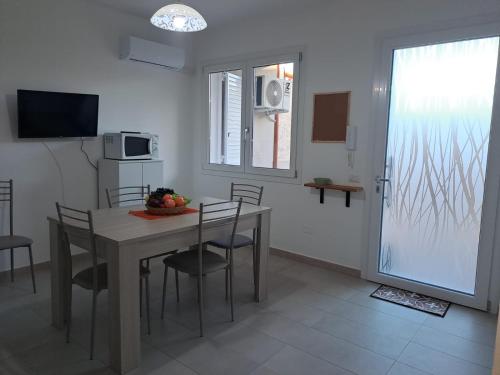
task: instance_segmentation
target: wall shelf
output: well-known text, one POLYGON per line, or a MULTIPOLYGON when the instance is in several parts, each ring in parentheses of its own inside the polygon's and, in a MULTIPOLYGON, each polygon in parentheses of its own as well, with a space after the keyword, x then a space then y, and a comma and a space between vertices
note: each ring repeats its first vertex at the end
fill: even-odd
POLYGON ((346 193, 346 198, 345 203, 346 207, 350 207, 350 192, 359 192, 363 191, 363 187, 355 185, 345 185, 335 184, 321 185, 311 182, 309 183, 305 183, 304 186, 312 188, 319 189, 320 191, 320 203, 323 204, 324 202, 324 193, 325 189, 330 190, 342 191, 346 193))

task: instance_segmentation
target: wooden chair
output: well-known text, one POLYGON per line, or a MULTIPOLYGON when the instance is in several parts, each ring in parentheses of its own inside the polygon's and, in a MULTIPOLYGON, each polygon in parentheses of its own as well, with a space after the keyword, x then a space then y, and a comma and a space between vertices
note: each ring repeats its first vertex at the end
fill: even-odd
POLYGON ((32 280, 33 292, 36 293, 36 285, 33 262, 32 249, 33 240, 27 237, 16 235, 14 235, 13 222, 13 180, 11 179, 7 181, 0 181, 0 202, 9 202, 9 235, 0 236, 0 251, 10 249, 10 263, 11 267, 10 274, 12 283, 14 280, 14 250, 18 248, 27 248, 29 257, 30 269, 32 280))
MULTIPOLYGON (((233 201, 237 199, 241 198, 244 203, 260 206, 262 201, 263 190, 263 186, 259 186, 248 184, 239 184, 231 183, 230 199, 233 201)), ((239 234, 235 235, 233 247, 236 249, 242 248, 248 246, 252 246, 253 256, 253 266, 254 286, 257 275, 256 244, 256 230, 254 229, 251 237, 239 234)), ((226 237, 207 242, 209 245, 226 250, 226 260, 228 257, 228 250, 230 242, 230 237, 226 237)), ((226 271, 226 281, 228 277, 228 275, 226 271)))
MULTIPOLYGON (((66 263, 68 302, 66 308, 66 341, 69 343, 71 324, 72 294, 72 288, 73 284, 92 291, 91 323, 90 340, 90 359, 93 359, 95 330, 96 308, 97 296, 103 290, 108 289, 107 267, 107 263, 98 263, 95 236, 93 224, 93 219, 91 211, 82 211, 60 205, 57 201, 56 206, 60 224, 64 234, 64 246, 65 252, 64 256, 66 263), (84 269, 73 276, 72 266, 71 245, 77 237, 80 242, 83 239, 89 242, 88 248, 91 255, 92 262, 92 266, 84 269)), ((146 303, 148 326, 148 332, 150 333, 149 283, 149 270, 141 266, 140 269, 140 275, 141 279, 145 279, 147 296, 146 303)))
POLYGON ((176 272, 176 279, 177 301, 179 301, 179 289, 177 272, 181 272, 197 276, 200 334, 201 338, 203 335, 203 305, 204 301, 203 290, 203 276, 221 270, 227 270, 229 278, 226 278, 226 295, 229 287, 229 292, 231 308, 231 321, 234 321, 233 284, 233 245, 242 203, 241 197, 238 202, 231 201, 208 204, 200 204, 199 211, 198 243, 197 248, 175 254, 164 259, 165 266, 162 299, 162 309, 161 318, 164 319, 166 286, 167 282, 168 268, 173 268, 176 272), (207 250, 204 240, 204 231, 220 224, 232 223, 232 229, 229 241, 229 253, 227 259, 216 253, 207 250))

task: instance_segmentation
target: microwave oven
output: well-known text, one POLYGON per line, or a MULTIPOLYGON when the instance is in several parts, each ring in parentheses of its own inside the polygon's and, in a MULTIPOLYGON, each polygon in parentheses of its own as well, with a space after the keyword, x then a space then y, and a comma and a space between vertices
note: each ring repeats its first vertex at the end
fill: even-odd
POLYGON ((104 151, 104 158, 108 159, 123 160, 138 160, 159 159, 158 143, 158 135, 146 133, 122 132, 120 133, 106 133, 103 135, 104 151))

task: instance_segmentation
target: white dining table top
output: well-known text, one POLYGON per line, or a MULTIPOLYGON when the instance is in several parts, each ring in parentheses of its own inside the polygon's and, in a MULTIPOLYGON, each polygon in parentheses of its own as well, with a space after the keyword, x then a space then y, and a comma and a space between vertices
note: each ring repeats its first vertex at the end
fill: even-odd
MULTIPOLYGON (((194 213, 163 217, 153 220, 149 220, 129 214, 131 210, 144 210, 144 205, 136 205, 117 208, 108 208, 92 210, 94 229, 96 236, 120 243, 124 243, 147 238, 152 238, 169 233, 169 234, 197 228, 199 221, 199 216, 197 212, 194 213)), ((259 206, 243 203, 241 209, 240 218, 251 215, 255 215, 272 209, 268 207, 259 206)), ((190 205, 191 208, 198 208, 200 201, 206 204, 221 202, 225 200, 208 197, 204 197, 197 201, 193 201, 190 205)), ((58 220, 57 215, 48 215, 49 220, 58 220)), ((228 203, 228 207, 237 203, 228 203)))

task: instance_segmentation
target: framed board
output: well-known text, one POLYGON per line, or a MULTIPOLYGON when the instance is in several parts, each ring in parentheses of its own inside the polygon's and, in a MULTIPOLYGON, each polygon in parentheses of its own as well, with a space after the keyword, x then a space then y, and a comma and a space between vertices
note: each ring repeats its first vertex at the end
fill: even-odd
POLYGON ((313 120, 312 143, 345 143, 346 139, 347 127, 349 124, 350 100, 351 91, 346 92, 322 93, 314 94, 314 111, 313 120))

